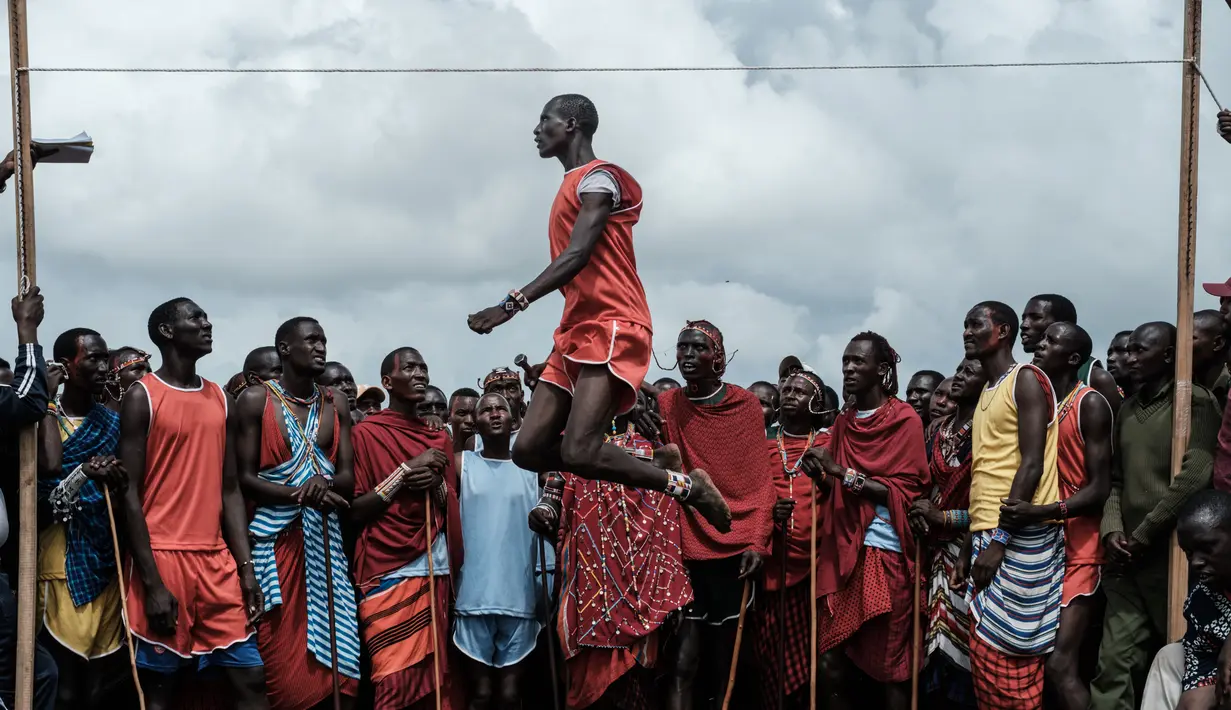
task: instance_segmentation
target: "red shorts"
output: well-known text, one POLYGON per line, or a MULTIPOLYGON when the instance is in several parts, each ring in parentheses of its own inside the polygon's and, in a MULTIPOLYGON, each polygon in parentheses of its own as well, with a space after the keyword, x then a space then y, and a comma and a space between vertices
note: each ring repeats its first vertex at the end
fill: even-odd
POLYGON ((1068 606, 1074 599, 1084 596, 1093 595, 1099 586, 1101 578, 1101 564, 1095 563, 1072 563, 1066 565, 1062 596, 1062 606, 1068 606))
POLYGON ((209 653, 250 637, 255 631, 248 624, 236 565, 229 551, 225 549, 217 551, 177 551, 153 550, 153 557, 164 585, 178 602, 178 615, 175 635, 171 637, 154 635, 149 628, 145 613, 145 593, 139 575, 130 572, 126 608, 132 633, 139 638, 165 648, 182 657, 209 653))
POLYGON ((565 328, 557 329, 554 335, 554 346, 540 379, 572 394, 583 365, 604 365, 628 388, 620 388, 616 397, 616 414, 623 414, 633 409, 636 404, 638 391, 648 371, 652 356, 652 331, 648 328, 625 321, 587 321, 565 328))

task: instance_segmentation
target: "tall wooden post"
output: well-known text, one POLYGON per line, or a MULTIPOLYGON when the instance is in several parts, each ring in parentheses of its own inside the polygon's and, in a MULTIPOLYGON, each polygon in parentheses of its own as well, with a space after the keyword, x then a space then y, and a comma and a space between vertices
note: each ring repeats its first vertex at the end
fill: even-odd
MULTIPOLYGON (((1191 417, 1192 379, 1192 352, 1197 210, 1200 79, 1194 64, 1200 61, 1202 0, 1185 0, 1184 59, 1193 60, 1183 64, 1178 248, 1177 337, 1171 467, 1172 478, 1178 475, 1189 440, 1191 417)), ((1168 635, 1172 641, 1180 640, 1184 632, 1183 606, 1187 593, 1187 560, 1175 541, 1174 532, 1170 553, 1168 635)))
MULTIPOLYGON (((9 0, 9 30, 13 112, 18 292, 22 296, 36 284, 34 210, 32 177, 30 89, 28 71, 18 71, 28 65, 26 0, 9 0)), ((18 619, 17 658, 15 698, 17 710, 28 710, 32 707, 35 646, 35 597, 37 532, 36 469, 36 425, 22 430, 19 437, 20 468, 19 473, 19 570, 17 584, 18 619)))

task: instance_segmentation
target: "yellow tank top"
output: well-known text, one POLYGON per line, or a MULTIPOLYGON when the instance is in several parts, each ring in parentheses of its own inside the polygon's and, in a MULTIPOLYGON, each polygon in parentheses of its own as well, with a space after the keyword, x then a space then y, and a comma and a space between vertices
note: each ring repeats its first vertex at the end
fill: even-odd
MULTIPOLYGON (((972 532, 998 528, 1001 500, 1009 497, 1012 484, 1021 462, 1018 438, 1018 410, 1015 398, 1016 380, 1026 367, 1017 363, 999 383, 987 387, 981 394, 972 424, 972 465, 969 515, 972 532)), ((1057 458, 1058 444, 1058 430, 1055 420, 1056 405, 1054 393, 1050 393, 1052 405, 1052 417, 1047 430, 1042 476, 1032 502, 1038 505, 1055 503, 1059 498, 1057 458)))

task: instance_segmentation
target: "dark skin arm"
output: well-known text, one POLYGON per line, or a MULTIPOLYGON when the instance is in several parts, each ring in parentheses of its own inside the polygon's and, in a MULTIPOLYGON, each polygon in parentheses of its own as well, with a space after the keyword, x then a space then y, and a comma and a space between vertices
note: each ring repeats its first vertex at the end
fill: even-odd
POLYGON ((1110 407, 1113 417, 1118 415, 1123 400, 1113 377, 1104 369, 1096 367, 1091 369, 1090 376, 1090 386, 1103 395, 1110 407))
POLYGON ((127 527, 129 547, 135 569, 145 589, 146 616, 153 632, 165 636, 174 634, 177 622, 178 602, 165 587, 153 557, 148 529, 141 502, 141 494, 145 472, 147 435, 150 424, 150 405, 148 395, 143 386, 135 385, 126 392, 121 409, 120 457, 130 479, 123 499, 125 513, 122 517, 127 527))
MULTIPOLYGON (((405 495, 408 491, 420 495, 423 491, 439 486, 449 455, 436 449, 430 449, 406 462, 411 472, 405 476, 403 485, 396 495, 405 495)), ((351 514, 353 519, 361 524, 365 524, 379 518, 391 504, 383 500, 374 490, 357 497, 351 504, 351 514)))
POLYGON ((237 440, 239 432, 239 418, 238 407, 230 394, 223 393, 228 400, 227 432, 222 485, 222 534, 237 565, 242 593, 250 623, 255 621, 263 611, 263 600, 255 572, 248 540, 247 517, 244 500, 240 487, 237 469, 237 440))
MULTIPOLYGON (((814 447, 805 453, 802 466, 805 471, 814 477, 819 473, 835 478, 840 483, 845 473, 845 469, 835 463, 831 453, 827 447, 814 447)), ((889 498, 889 490, 887 486, 868 477, 858 497, 882 505, 887 505, 889 498)), ((861 472, 866 476, 871 476, 870 472, 861 472)))
MULTIPOLYGON (((531 304, 570 283, 587 265, 602 235, 612 210, 612 196, 608 193, 582 193, 579 214, 571 234, 569 246, 537 277, 520 291, 531 304)), ((513 315, 498 305, 481 310, 468 318, 469 328, 484 335, 510 319, 513 315)))
MULTIPOLYGON (((1031 370, 1024 370, 1017 376, 1015 392, 1018 409, 1018 441, 1021 461, 1010 490, 1009 500, 1027 501, 1032 500, 1042 477, 1047 428, 1051 418, 1052 402, 1031 370)), ((976 589, 982 589, 990 584, 1003 560, 1005 549, 1003 544, 993 540, 972 564, 971 573, 976 589)), ((1002 507, 1000 526, 1010 531, 1030 521, 1017 519, 1011 510, 1007 511, 1002 507)))
POLYGON ((266 387, 249 387, 240 396, 234 410, 236 422, 234 440, 235 464, 242 492, 259 505, 282 505, 296 503, 297 488, 262 480, 258 474, 260 467, 260 448, 262 432, 262 422, 266 400, 266 387))
MULTIPOLYGON (((1112 415, 1110 409, 1096 397, 1087 397, 1083 400, 1080 414, 1082 435, 1085 442, 1084 448, 1087 485, 1066 501, 1070 518, 1100 514, 1110 493, 1112 457, 1112 415)), ((1058 503, 1036 506, 1024 501, 1010 499, 1002 508, 1002 512, 1011 509, 1020 517, 1031 522, 1040 522, 1060 519, 1060 507, 1058 503)))
MULTIPOLYGON (((333 491, 347 500, 353 497, 355 484, 353 462, 353 451, 350 435, 352 422, 346 411, 339 411, 337 418, 339 428, 335 435, 338 441, 335 466, 333 491)), ((336 407, 338 402, 347 402, 346 395, 336 388, 332 388, 333 392, 333 402, 330 406, 336 407)))

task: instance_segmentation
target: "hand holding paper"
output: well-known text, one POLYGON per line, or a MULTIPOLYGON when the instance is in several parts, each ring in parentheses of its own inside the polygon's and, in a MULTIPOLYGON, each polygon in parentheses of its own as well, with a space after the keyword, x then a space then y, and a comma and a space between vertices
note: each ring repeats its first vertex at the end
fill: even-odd
POLYGON ((88 163, 94 149, 94 142, 88 134, 81 132, 75 137, 64 139, 35 139, 32 143, 32 149, 35 153, 35 162, 58 163, 88 163))

